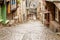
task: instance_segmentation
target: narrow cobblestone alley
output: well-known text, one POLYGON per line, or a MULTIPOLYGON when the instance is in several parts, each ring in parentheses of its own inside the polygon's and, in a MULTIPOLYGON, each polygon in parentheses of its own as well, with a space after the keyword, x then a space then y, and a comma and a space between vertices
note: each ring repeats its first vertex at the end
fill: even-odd
POLYGON ((0 40, 60 40, 60 0, 0 0, 0 40))
POLYGON ((60 37, 47 28, 44 26, 43 25, 40 21, 29 21, 26 23, 24 23, 14 27, 7 27, 0 29, 0 40, 60 40, 60 37))

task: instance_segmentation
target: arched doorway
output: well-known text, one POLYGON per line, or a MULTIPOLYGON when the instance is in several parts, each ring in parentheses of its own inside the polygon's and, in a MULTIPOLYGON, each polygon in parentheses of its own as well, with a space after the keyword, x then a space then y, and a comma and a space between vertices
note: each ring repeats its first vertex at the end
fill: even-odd
POLYGON ((45 9, 49 12, 43 14, 45 15, 44 18, 45 16, 45 20, 44 24, 47 26, 51 25, 50 24, 50 21, 53 21, 55 16, 55 4, 53 2, 47 1, 46 0, 46 5, 45 9))
POLYGON ((27 19, 34 20, 36 20, 37 16, 37 9, 29 9, 29 12, 27 16, 27 19))

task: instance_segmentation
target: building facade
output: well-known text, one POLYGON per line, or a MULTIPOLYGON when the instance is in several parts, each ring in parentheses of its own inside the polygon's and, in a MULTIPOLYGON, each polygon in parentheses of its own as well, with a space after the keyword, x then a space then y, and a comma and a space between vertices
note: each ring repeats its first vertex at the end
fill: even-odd
POLYGON ((52 30, 52 31, 56 32, 60 32, 60 1, 58 0, 59 1, 55 0, 40 0, 40 2, 37 8, 37 17, 44 25, 45 26, 46 26, 52 30))
POLYGON ((60 30, 60 4, 59 6, 60 2, 60 1, 44 1, 46 2, 46 6, 45 6, 47 10, 48 11, 49 11, 46 15, 45 13, 45 18, 47 22, 45 22, 45 26, 46 25, 50 26, 48 27, 55 32, 59 32, 60 30), (46 23, 47 23, 48 24, 46 24, 46 23))

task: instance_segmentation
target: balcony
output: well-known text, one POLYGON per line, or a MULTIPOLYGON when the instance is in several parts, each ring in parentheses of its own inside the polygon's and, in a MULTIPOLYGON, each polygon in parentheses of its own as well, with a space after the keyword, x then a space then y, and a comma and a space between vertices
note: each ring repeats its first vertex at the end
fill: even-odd
POLYGON ((4 0, 0 0, 0 2, 2 1, 4 0))
POLYGON ((4 0, 0 0, 0 4, 2 4, 4 0))
POLYGON ((11 0, 0 0, 0 4, 4 3, 5 5, 5 2, 9 2, 11 0))

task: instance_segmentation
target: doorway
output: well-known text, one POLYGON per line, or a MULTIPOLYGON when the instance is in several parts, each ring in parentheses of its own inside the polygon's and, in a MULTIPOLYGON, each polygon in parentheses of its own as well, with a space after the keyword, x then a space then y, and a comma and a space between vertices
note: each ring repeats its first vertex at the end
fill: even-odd
POLYGON ((45 13, 45 24, 49 26, 50 25, 50 21, 54 20, 55 18, 54 19, 55 15, 55 4, 52 2, 46 1, 46 6, 45 7, 48 12, 49 13, 45 13))

